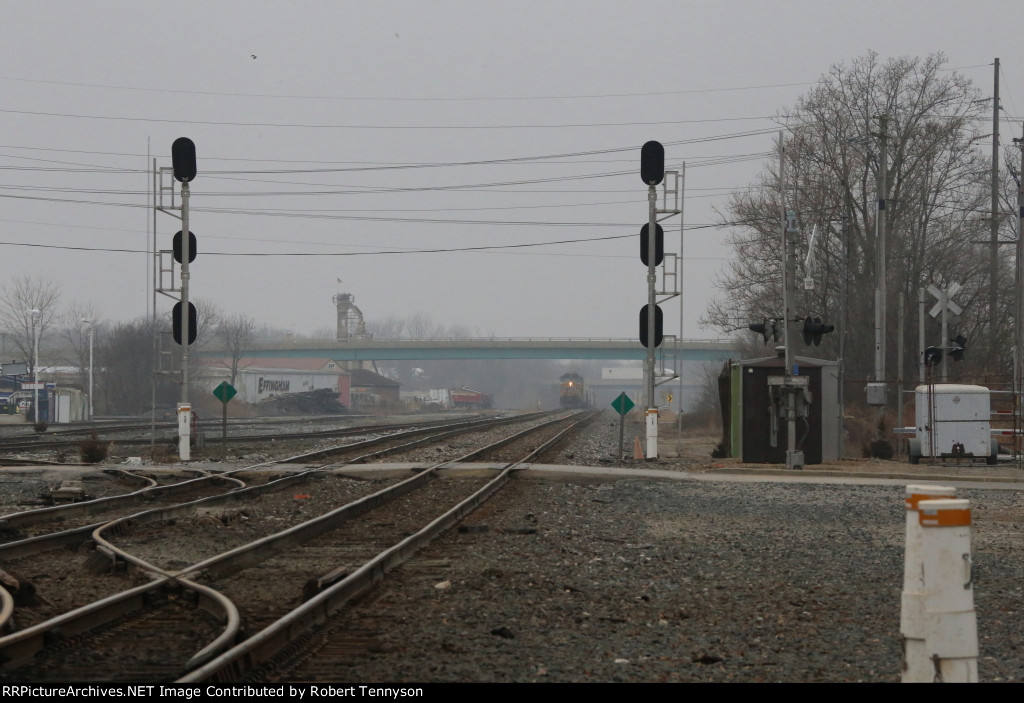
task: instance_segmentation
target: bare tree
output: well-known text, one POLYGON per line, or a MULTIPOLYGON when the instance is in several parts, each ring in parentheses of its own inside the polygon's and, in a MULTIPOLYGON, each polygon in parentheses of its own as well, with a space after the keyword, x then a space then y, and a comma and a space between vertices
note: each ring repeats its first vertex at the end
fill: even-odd
POLYGON ((406 319, 405 330, 407 337, 411 339, 427 339, 441 337, 444 333, 444 327, 432 319, 428 314, 419 311, 406 319))
POLYGON ((217 344, 219 326, 225 315, 223 309, 215 302, 207 298, 200 297, 192 300, 196 307, 197 322, 196 341, 190 346, 189 357, 189 398, 193 402, 210 391, 211 379, 210 367, 205 362, 201 354, 217 344))
POLYGON ((88 372, 90 357, 90 332, 92 336, 94 351, 97 337, 98 325, 98 311, 93 304, 77 301, 73 301, 63 315, 60 335, 64 342, 64 362, 76 368, 79 388, 86 390, 88 385, 88 372))
POLYGON ((193 347, 198 350, 205 348, 216 341, 219 335, 218 330, 221 322, 225 316, 223 309, 215 302, 206 298, 197 298, 192 301, 196 307, 197 317, 197 329, 196 340, 193 347))
MULTIPOLYGON (((887 338, 896 339, 897 305, 905 304, 905 339, 916 340, 917 317, 913 314, 918 289, 932 283, 943 287, 956 280, 962 287, 957 299, 965 311, 959 327, 969 336, 990 325, 987 307, 980 304, 989 277, 984 241, 987 237, 985 174, 988 168, 980 146, 985 137, 975 128, 985 108, 970 80, 944 67, 944 56, 893 59, 882 64, 873 52, 850 63, 835 65, 781 120, 786 126, 786 210, 796 210, 803 232, 818 227, 819 243, 815 291, 802 291, 795 306, 800 316, 820 317, 837 323, 845 290, 847 343, 845 363, 849 378, 868 378, 873 359, 873 292, 876 285, 876 202, 881 196, 887 199, 886 238, 888 305, 887 338), (878 133, 882 114, 888 115, 888 160, 879 164, 878 133), (879 169, 886 168, 887 194, 876 193, 879 169)), ((723 219, 737 256, 718 283, 723 295, 708 308, 703 322, 729 330, 744 329, 748 323, 781 316, 781 223, 777 154, 753 188, 734 194, 723 219)), ((991 345, 973 358, 986 360, 990 373, 1006 367, 1008 340, 1005 336, 990 336, 991 345)), ((827 335, 818 353, 835 354, 838 335, 827 335)), ((896 344, 887 345, 887 368, 896 369, 896 344)), ((914 377, 915 354, 906 355, 905 377, 914 377)), ((995 276, 1010 277, 1010 261, 1005 256, 995 276)), ((1012 286, 1006 289, 1006 300, 1012 299, 1012 286)), ((939 336, 930 328, 929 340, 939 336)))
POLYGON ((403 338, 407 323, 406 319, 393 316, 389 316, 386 318, 369 320, 366 324, 367 329, 373 338, 379 340, 393 340, 403 338))
POLYGON ((220 318, 216 334, 227 353, 228 362, 224 364, 229 371, 229 381, 233 386, 236 381, 240 363, 246 352, 250 350, 255 338, 256 326, 256 321, 252 318, 243 314, 238 314, 220 318))
MULTIPOLYGON (((323 340, 337 340, 337 332, 336 328, 324 326, 323 327, 319 327, 310 332, 308 336, 309 339, 323 340)), ((301 335, 300 333, 299 338, 306 338, 306 335, 301 335)), ((287 338, 286 334, 281 336, 287 338)))
POLYGON ((56 283, 26 276, 17 278, 0 290, 0 326, 34 371, 34 355, 35 335, 37 335, 41 347, 48 332, 59 323, 60 316, 58 308, 60 289, 56 283))
POLYGON ((99 386, 97 394, 106 414, 139 415, 149 409, 153 398, 153 388, 152 383, 156 383, 156 405, 173 406, 179 396, 179 383, 172 377, 165 375, 154 375, 153 340, 155 334, 169 332, 169 321, 156 321, 149 317, 142 317, 135 320, 114 325, 96 347, 96 363, 99 386))
POLYGON ((264 323, 254 329, 254 339, 261 341, 268 341, 285 339, 290 332, 282 328, 274 327, 264 323))

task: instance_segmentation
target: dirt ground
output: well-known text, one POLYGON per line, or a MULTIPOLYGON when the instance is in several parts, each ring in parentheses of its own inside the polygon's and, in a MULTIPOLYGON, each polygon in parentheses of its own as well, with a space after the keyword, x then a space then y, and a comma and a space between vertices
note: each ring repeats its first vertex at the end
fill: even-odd
MULTIPOLYGON (((917 465, 910 464, 904 456, 889 460, 870 458, 846 457, 840 460, 805 466, 803 470, 806 474, 900 478, 927 477, 931 480, 945 476, 962 480, 1024 481, 1024 466, 1004 454, 997 465, 987 466, 984 461, 950 460, 929 463, 923 460, 917 465)), ((739 458, 711 458, 711 454, 721 439, 721 435, 704 432, 684 430, 681 442, 675 426, 659 427, 659 461, 693 464, 686 469, 693 472, 756 473, 791 473, 784 464, 765 464, 745 463, 739 458)))

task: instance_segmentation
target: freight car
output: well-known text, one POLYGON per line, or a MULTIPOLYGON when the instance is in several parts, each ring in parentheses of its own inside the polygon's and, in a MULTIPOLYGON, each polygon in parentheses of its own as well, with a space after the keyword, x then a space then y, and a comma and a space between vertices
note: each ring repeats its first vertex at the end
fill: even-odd
POLYGON ((560 389, 559 394, 560 406, 563 408, 583 408, 588 406, 589 402, 584 380, 579 374, 573 373, 565 373, 560 378, 560 389))
POLYGON ((448 390, 452 408, 472 408, 481 409, 490 408, 492 403, 492 398, 490 394, 485 393, 466 388, 453 388, 448 390))

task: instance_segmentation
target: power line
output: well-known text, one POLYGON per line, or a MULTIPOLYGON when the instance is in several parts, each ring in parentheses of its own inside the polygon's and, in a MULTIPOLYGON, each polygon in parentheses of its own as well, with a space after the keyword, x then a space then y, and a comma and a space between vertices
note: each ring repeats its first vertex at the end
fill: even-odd
MULTIPOLYGON (((635 238, 636 234, 627 234, 541 242, 426 249, 395 249, 364 252, 220 252, 216 251, 204 252, 204 256, 295 257, 322 256, 347 256, 422 253, 451 253, 490 250, 502 250, 573 244, 587 244, 596 242, 635 238)), ((136 249, 101 247, 93 247, 0 241, 0 246, 10 246, 61 250, 112 253, 152 254, 148 249, 136 249)), ((755 220, 718 223, 702 223, 685 227, 686 231, 693 231, 755 223, 755 220)), ((213 236, 214 239, 238 239, 244 241, 254 241, 251 237, 239 238, 213 236)), ((254 240, 275 243, 294 244, 294 241, 266 240, 254 240)), ((337 246, 336 242, 308 245, 337 246)), ((696 259, 717 257, 686 257, 696 259)), ((128 232, 132 230, 118 230, 128 232)))
MULTIPOLYGON (((492 250, 502 250, 585 243, 635 238, 635 234, 561 240, 546 242, 443 248, 421 249, 394 249, 363 252, 222 252, 211 251, 202 253, 205 256, 287 257, 345 257, 358 256, 470 252, 492 250)), ((151 254, 149 250, 101 247, 88 247, 0 241, 0 246, 14 246, 63 250, 114 253, 151 254)), ((702 225, 692 229, 700 229, 717 225, 702 225)))
POLYGON ((338 96, 286 94, 248 93, 222 91, 180 90, 174 89, 73 82, 0 76, 0 80, 61 86, 82 87, 141 92, 269 99, 360 102, 496 102, 507 101, 596 99, 662 96, 745 91, 813 85, 820 81, 808 82, 784 83, 749 86, 678 90, 670 91, 597 94, 517 96, 448 97, 338 96))
MULTIPOLYGON (((630 152, 638 151, 635 145, 574 152, 565 152, 517 157, 451 162, 358 162, 329 160, 248 158, 215 156, 203 156, 203 161, 229 161, 267 163, 301 163, 345 165, 345 168, 329 169, 257 170, 251 171, 214 171, 204 170, 204 176, 210 173, 268 174, 275 173, 362 170, 381 167, 413 168, 426 167, 486 165, 508 163, 528 163, 534 161, 630 152), (352 164, 362 164, 353 169, 352 164)), ((666 147, 677 146, 774 134, 777 130, 773 128, 752 130, 663 142, 666 147)), ((154 155, 138 153, 67 149, 13 145, 0 145, 4 149, 113 156, 137 158, 150 158, 154 155)), ((87 165, 74 162, 53 161, 60 164, 87 165)), ((34 160, 27 157, 9 155, 7 157, 34 160)), ((138 169, 125 169, 127 173, 138 169)), ((109 168, 102 165, 95 168, 109 168)))
POLYGON ((773 116, 762 116, 676 120, 593 123, 529 124, 485 125, 391 125, 369 124, 327 124, 252 122, 158 118, 150 118, 35 111, 8 109, 0 109, 0 113, 36 116, 112 121, 119 121, 168 124, 272 128, 360 130, 389 131, 396 130, 493 130, 516 129, 553 129, 697 124, 744 121, 773 120, 773 116))

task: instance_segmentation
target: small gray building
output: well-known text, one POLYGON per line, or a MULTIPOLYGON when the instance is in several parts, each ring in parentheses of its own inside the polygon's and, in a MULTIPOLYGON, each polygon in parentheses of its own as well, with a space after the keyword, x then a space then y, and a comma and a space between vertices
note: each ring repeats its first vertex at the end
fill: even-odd
MULTIPOLYGON (((729 449, 729 455, 750 463, 786 463, 788 422, 778 411, 773 423, 773 393, 768 379, 785 375, 784 360, 778 356, 728 362, 720 378, 725 438, 724 446, 729 449)), ((810 401, 807 417, 797 419, 797 449, 803 451, 806 465, 839 459, 842 410, 839 404, 839 377, 838 362, 797 356, 795 362, 797 375, 808 376, 810 401)))

